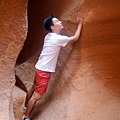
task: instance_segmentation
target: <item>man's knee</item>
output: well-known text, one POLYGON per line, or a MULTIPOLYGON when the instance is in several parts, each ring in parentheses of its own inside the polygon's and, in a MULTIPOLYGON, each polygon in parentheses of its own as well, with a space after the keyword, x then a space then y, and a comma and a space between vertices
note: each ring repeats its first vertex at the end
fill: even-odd
POLYGON ((35 92, 34 91, 32 98, 33 96, 33 100, 34 99, 37 101, 42 98, 42 94, 35 92))

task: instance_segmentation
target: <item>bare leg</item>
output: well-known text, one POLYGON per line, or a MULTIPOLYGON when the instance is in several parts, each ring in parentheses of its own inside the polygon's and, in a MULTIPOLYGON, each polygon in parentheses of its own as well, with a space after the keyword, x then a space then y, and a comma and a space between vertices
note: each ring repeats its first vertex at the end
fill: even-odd
POLYGON ((25 113, 25 117, 29 117, 30 113, 32 110, 36 102, 42 98, 42 94, 40 94, 36 92, 34 92, 31 98, 28 103, 27 109, 25 113))
POLYGON ((25 103, 26 108, 28 105, 28 103, 30 99, 33 94, 35 89, 35 85, 33 83, 33 85, 28 92, 26 96, 25 103))

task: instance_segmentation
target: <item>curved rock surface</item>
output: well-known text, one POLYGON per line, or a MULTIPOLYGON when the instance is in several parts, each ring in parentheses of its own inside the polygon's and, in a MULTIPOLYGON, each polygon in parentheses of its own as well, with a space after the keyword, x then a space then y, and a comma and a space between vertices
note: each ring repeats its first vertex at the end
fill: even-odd
POLYGON ((14 120, 13 112, 11 95, 15 82, 15 78, 14 67, 19 53, 23 46, 27 33, 27 19, 26 15, 27 11, 27 0, 1 0, 0 3, 0 43, 0 119, 3 120, 14 120))
MULTIPOLYGON (((120 67, 120 9, 120 4, 119 0, 111 0, 107 1, 101 0, 95 0, 91 1, 87 0, 70 0, 62 0, 54 1, 50 0, 46 1, 33 0, 29 0, 28 7, 28 32, 26 40, 23 47, 22 51, 20 52, 22 46, 26 35, 26 13, 25 6, 27 5, 27 1, 21 1, 17 0, 23 5, 20 8, 21 14, 17 15, 17 18, 12 21, 14 27, 11 27, 11 29, 15 29, 15 32, 20 30, 19 34, 13 32, 9 32, 8 36, 10 39, 6 39, 6 31, 0 31, 1 37, 0 52, 6 51, 4 55, 1 56, 0 66, 3 68, 0 73, 1 83, 0 81, 2 87, 0 89, 2 91, 1 98, 2 102, 4 99, 4 104, 7 104, 7 111, 2 103, 0 108, 3 115, 2 120, 9 120, 6 116, 10 116, 9 113, 9 107, 10 95, 13 88, 14 82, 14 66, 16 61, 16 74, 23 82, 28 90, 31 85, 33 81, 34 73, 34 65, 41 49, 42 48, 43 38, 46 33, 43 24, 43 20, 47 15, 52 14, 61 19, 66 29, 61 33, 69 35, 73 35, 76 29, 77 25, 76 20, 76 16, 78 11, 82 11, 85 17, 85 21, 83 27, 82 33, 79 41, 74 44, 74 45, 63 48, 60 54, 57 66, 56 73, 52 74, 47 92, 39 103, 32 112, 31 117, 35 120, 102 120, 119 120, 120 116, 120 73, 119 75, 120 67), (19 24, 15 25, 16 19, 19 24), (21 38, 16 39, 15 35, 16 36, 21 38), (17 59, 18 53, 19 55, 17 59)), ((15 119, 22 116, 21 108, 24 101, 25 93, 21 92, 19 96, 17 93, 18 88, 14 88, 13 95, 15 98, 16 102, 15 106, 19 104, 19 107, 14 107, 15 119), (22 101, 20 104, 20 100, 22 101)), ((4 22, 1 20, 0 25, 4 25, 3 29, 10 31, 7 25, 9 22, 8 20, 14 18, 14 11, 10 13, 10 18, 4 22)), ((6 7, 2 7, 8 3, 2 0, 0 9, 9 9, 6 7)), ((14 2, 9 2, 11 9, 15 10, 13 6, 16 2, 13 0, 14 2)), ((15 9, 18 10, 19 7, 15 9)), ((0 12, 2 14, 5 12, 0 12)))

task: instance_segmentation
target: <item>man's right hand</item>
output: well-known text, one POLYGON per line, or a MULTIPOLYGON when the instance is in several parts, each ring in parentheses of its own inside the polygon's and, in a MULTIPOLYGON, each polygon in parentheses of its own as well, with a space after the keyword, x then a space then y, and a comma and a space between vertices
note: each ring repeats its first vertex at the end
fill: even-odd
POLYGON ((82 12, 78 12, 77 21, 79 22, 83 22, 84 20, 84 18, 82 12))

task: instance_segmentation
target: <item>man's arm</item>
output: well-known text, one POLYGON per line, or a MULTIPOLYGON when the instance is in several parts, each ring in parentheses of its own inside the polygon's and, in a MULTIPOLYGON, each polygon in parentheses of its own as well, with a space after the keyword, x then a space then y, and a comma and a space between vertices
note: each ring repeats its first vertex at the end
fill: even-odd
POLYGON ((83 21, 84 18, 83 17, 81 13, 78 13, 77 19, 78 23, 78 26, 76 31, 74 35, 68 38, 70 38, 70 39, 67 44, 68 45, 69 45, 77 41, 79 38, 81 32, 83 21))

